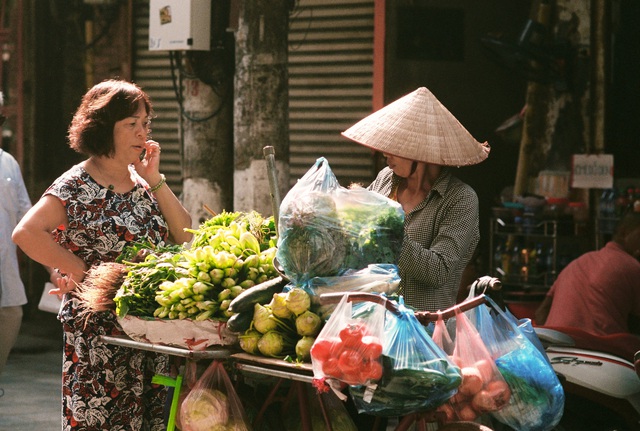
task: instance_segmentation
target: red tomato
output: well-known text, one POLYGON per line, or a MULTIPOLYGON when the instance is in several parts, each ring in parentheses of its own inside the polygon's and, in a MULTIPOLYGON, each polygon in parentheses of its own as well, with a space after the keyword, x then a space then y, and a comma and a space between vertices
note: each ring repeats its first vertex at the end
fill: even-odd
POLYGON ((354 372, 356 373, 349 373, 343 374, 343 375, 340 380, 350 385, 360 385, 365 383, 365 381, 361 380, 361 378, 358 372, 354 372))
POLYGON ((373 360, 378 359, 381 354, 382 354, 383 348, 382 344, 378 337, 371 335, 364 335, 361 341, 363 354, 366 359, 373 360))
POLYGON ((337 378, 341 378, 343 374, 338 364, 338 359, 331 357, 322 362, 322 370, 326 377, 327 376, 337 378))
POLYGON ((354 349, 345 349, 340 355, 338 361, 338 365, 341 370, 344 374, 357 374, 362 366, 364 359, 361 352, 354 349))
POLYGON ((338 356, 338 351, 340 340, 320 339, 315 341, 311 348, 310 353, 313 359, 320 361, 324 361, 329 358, 338 356))
POLYGON ((345 346, 351 347, 355 347, 360 345, 362 338, 365 333, 365 329, 363 324, 359 323, 349 323, 339 332, 339 336, 345 346))
POLYGON ((360 379, 362 382, 373 381, 377 381, 382 377, 383 373, 383 368, 380 362, 373 360, 374 361, 369 360, 364 363, 360 370, 360 379))

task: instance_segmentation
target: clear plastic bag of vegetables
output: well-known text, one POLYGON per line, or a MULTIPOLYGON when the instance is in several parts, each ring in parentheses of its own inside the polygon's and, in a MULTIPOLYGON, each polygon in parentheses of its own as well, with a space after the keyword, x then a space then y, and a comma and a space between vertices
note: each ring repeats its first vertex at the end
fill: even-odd
MULTIPOLYGON (((461 382, 460 369, 451 362, 444 351, 435 344, 422 325, 416 318, 413 311, 405 306, 401 296, 398 302, 388 300, 394 307, 387 306, 385 317, 382 360, 383 374, 376 387, 350 385, 349 392, 359 413, 388 417, 405 415, 410 413, 434 409, 453 396, 461 382)), ((363 303, 356 313, 364 312, 371 303, 363 303)))
POLYGON ((385 310, 383 306, 373 303, 365 309, 361 309, 354 318, 354 309, 361 305, 352 303, 349 299, 349 295, 345 293, 313 344, 310 351, 314 378, 314 384, 321 392, 325 383, 336 387, 335 382, 341 382, 347 385, 366 385, 375 384, 382 376, 382 364, 381 357, 383 345, 385 310))
POLYGON ((403 235, 404 212, 398 203, 377 193, 360 188, 348 189, 340 186, 326 159, 321 157, 289 191, 280 204, 278 228, 279 233, 276 257, 286 276, 294 285, 299 286, 313 278, 339 275, 348 269, 361 269, 372 263, 396 263, 400 252, 403 235))
POLYGON ((181 403, 180 410, 180 421, 181 431, 248 431, 252 429, 238 395, 224 367, 224 363, 220 361, 213 361, 198 380, 181 403))
POLYGON ((393 264, 370 264, 365 268, 358 270, 353 270, 347 271, 344 275, 329 277, 315 277, 308 282, 304 287, 310 294, 312 308, 324 321, 328 320, 331 314, 336 307, 336 304, 323 304, 320 299, 323 294, 344 292, 353 293, 359 292, 370 293, 381 293, 387 295, 391 295, 397 292, 400 280, 397 266, 393 264))
POLYGON ((451 361, 460 367, 462 380, 456 394, 437 409, 446 415, 445 422, 456 421, 474 421, 486 413, 498 411, 507 405, 511 396, 510 388, 496 366, 488 349, 480 335, 465 313, 456 306, 455 311, 455 328, 454 347, 451 357, 451 361))
POLYGON ((501 409, 491 413, 492 417, 514 429, 525 431, 545 431, 553 429, 559 422, 563 413, 565 397, 562 386, 555 372, 547 359, 521 330, 516 322, 488 297, 487 304, 468 312, 492 356, 498 369, 510 388, 511 397, 506 405, 501 409))
POLYGON ((175 425, 178 430, 184 430, 181 421, 180 407, 191 391, 196 385, 198 381, 198 361, 191 359, 186 359, 184 366, 182 383, 180 389, 178 401, 178 409, 175 420, 175 425))

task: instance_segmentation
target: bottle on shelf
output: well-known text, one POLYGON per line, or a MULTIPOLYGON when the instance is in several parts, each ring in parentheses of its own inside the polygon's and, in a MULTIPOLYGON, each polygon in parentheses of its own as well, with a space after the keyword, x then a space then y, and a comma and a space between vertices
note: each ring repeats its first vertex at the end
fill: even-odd
POLYGON ((548 268, 547 264, 546 257, 542 243, 538 243, 536 246, 536 272, 540 275, 545 274, 548 268))
POLYGON ((601 219, 601 228, 604 232, 608 233, 612 232, 615 226, 616 209, 615 207, 617 194, 616 190, 612 188, 613 189, 605 189, 602 194, 600 200, 599 205, 599 215, 601 219))
POLYGON ((616 200, 615 211, 617 217, 622 216, 627 209, 630 203, 627 190, 623 187, 620 187, 616 200))
POLYGON ((521 269, 520 258, 520 248, 518 242, 514 240, 514 243, 510 251, 509 273, 512 279, 517 280, 520 274, 521 269))
POLYGON ((554 263, 555 255, 555 251, 553 246, 550 246, 546 254, 546 259, 545 264, 547 272, 552 272, 555 266, 554 263))
POLYGON ((498 241, 498 242, 494 250, 493 258, 495 270, 495 276, 504 277, 505 273, 502 267, 502 258, 504 251, 504 246, 502 242, 498 241))
POLYGON ((511 249, 511 245, 509 239, 507 239, 504 246, 502 250, 501 261, 501 266, 505 277, 508 277, 510 273, 511 259, 511 254, 510 256, 511 249))
POLYGON ((533 280, 534 282, 538 281, 538 259, 537 255, 538 251, 537 247, 532 245, 529 249, 528 258, 528 274, 529 278, 533 280))
POLYGON ((521 281, 525 282, 529 282, 529 251, 524 245, 520 251, 520 277, 521 281))
POLYGON ((529 234, 533 233, 535 229, 536 221, 536 217, 535 213, 531 210, 527 211, 526 210, 523 214, 522 221, 522 225, 524 233, 529 234))
POLYGON ((626 210, 628 210, 632 208, 635 200, 635 188, 632 186, 628 186, 626 193, 626 197, 627 205, 626 210))

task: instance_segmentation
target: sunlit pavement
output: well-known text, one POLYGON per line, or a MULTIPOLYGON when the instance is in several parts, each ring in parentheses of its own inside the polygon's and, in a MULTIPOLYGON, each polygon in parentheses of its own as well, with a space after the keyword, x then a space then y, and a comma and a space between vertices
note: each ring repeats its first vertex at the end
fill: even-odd
POLYGON ((16 344, 9 357, 8 362, 0 378, 0 388, 5 392, 0 398, 0 431, 56 431, 61 429, 60 410, 62 344, 61 325, 53 315, 39 315, 25 321, 21 329, 21 333, 16 344))

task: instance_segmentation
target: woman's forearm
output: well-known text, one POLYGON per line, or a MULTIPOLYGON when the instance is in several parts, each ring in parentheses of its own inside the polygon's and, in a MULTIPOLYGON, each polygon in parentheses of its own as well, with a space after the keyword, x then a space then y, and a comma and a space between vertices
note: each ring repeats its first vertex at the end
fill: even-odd
POLYGON ((12 239, 23 252, 30 258, 46 267, 52 268, 63 274, 69 275, 73 280, 80 281, 84 278, 84 273, 88 269, 83 260, 58 244, 53 240, 50 233, 46 232, 34 232, 20 225, 13 232, 12 239))
POLYGON ((160 188, 153 192, 157 200, 161 212, 168 225, 170 238, 176 245, 191 241, 192 234, 183 230, 186 228, 190 228, 192 220, 190 215, 169 187, 168 185, 164 184, 160 188))

